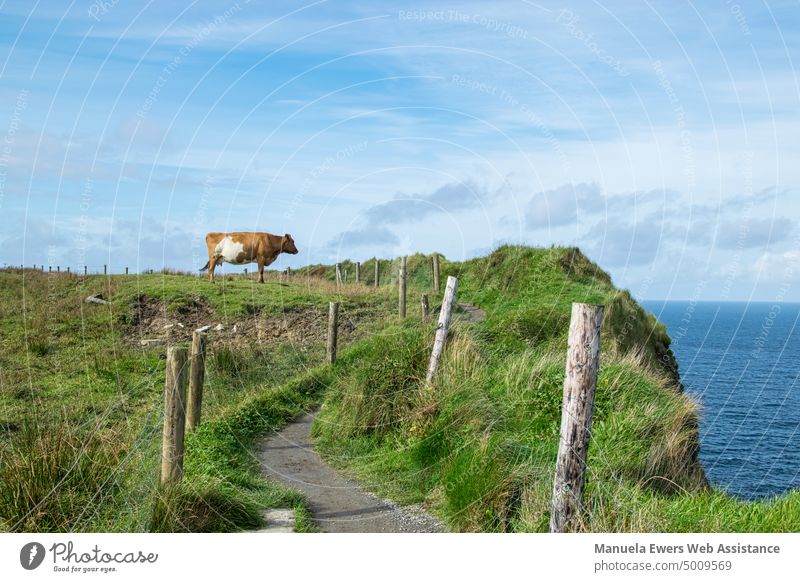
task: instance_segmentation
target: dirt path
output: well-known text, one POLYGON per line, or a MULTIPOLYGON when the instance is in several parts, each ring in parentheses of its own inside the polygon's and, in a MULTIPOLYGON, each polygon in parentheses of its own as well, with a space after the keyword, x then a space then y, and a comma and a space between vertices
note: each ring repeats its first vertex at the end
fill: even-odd
POLYGON ((309 435, 314 418, 313 414, 306 414, 280 431, 265 439, 258 448, 259 461, 264 474, 267 478, 303 492, 308 500, 314 521, 322 532, 360 532, 365 533, 436 532, 445 531, 444 526, 434 517, 418 506, 401 506, 363 491, 355 482, 345 479, 318 456, 309 435))

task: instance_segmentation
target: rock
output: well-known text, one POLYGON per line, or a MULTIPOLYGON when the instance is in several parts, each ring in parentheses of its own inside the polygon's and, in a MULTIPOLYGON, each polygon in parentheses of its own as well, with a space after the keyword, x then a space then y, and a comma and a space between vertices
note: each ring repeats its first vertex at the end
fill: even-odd
POLYGON ((140 345, 146 347, 155 345, 159 345, 163 344, 165 340, 161 338, 154 338, 150 339, 143 339, 140 341, 140 345))
POLYGON ((211 327, 210 325, 206 325, 196 329, 195 331, 201 333, 208 331, 211 327))
POLYGON ((223 331, 224 329, 224 325, 220 323, 214 327, 214 331, 223 331))
POLYGON ((176 325, 180 328, 184 328, 185 327, 183 323, 178 322, 176 325))
POLYGON ((236 333, 237 332, 237 328, 238 324, 234 324, 233 328, 232 329, 233 333, 236 333))
POLYGON ((85 300, 86 303, 92 303, 104 305, 109 305, 107 304, 111 303, 103 298, 102 294, 99 293, 88 296, 85 300))
POLYGON ((175 326, 173 325, 175 324, 166 324, 162 327, 165 329, 169 329, 175 326))

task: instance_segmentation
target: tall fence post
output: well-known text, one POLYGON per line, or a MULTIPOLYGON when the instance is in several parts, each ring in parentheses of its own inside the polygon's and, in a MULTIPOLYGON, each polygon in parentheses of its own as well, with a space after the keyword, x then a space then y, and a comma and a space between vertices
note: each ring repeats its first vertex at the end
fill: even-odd
POLYGON ((376 256, 375 261, 375 278, 374 276, 375 282, 374 280, 375 287, 379 287, 380 283, 380 274, 379 261, 376 256))
POLYGON ((329 363, 331 364, 335 363, 336 359, 338 332, 338 310, 339 304, 335 302, 329 302, 329 317, 327 343, 327 358, 329 363))
POLYGON ((88 267, 86 266, 84 266, 84 275, 86 276, 88 273, 88 267))
POLYGON ((436 295, 440 292, 440 275, 439 254, 434 252, 432 260, 433 264, 433 290, 436 295))
POLYGON ((429 301, 428 294, 424 293, 421 297, 422 315, 423 321, 425 322, 429 321, 430 317, 429 301))
POLYGON ((69 273, 70 273, 70 268, 68 265, 66 268, 66 272, 69 273))
POLYGON ((104 265, 104 275, 107 275, 107 265, 104 265))
POLYGON ((341 285, 342 283, 342 274, 341 265, 340 263, 336 263, 335 267, 336 279, 336 283, 337 287, 341 285))
POLYGON ((426 378, 426 383, 430 383, 435 375, 445 344, 452 312, 456 299, 458 284, 458 279, 449 275, 447 282, 437 326, 434 342, 426 378))
POLYGON ((406 276, 407 268, 406 270, 407 258, 403 256, 400 261, 399 278, 398 276, 399 288, 399 314, 401 318, 406 318, 406 276))
POLYGON ((286 270, 286 274, 287 278, 290 278, 292 274, 292 270, 291 267, 287 267, 286 270))
POLYGON ((355 266, 355 282, 356 284, 360 283, 361 275, 361 263, 357 262, 355 266))
POLYGON ((581 518, 583 492, 599 363, 600 341, 600 330, 603 318, 603 306, 573 303, 568 340, 568 347, 563 394, 559 447, 554 482, 550 521, 550 532, 562 532, 575 530, 581 518))
POLYGON ((200 423, 201 419, 204 379, 206 351, 206 334, 196 331, 193 332, 190 362, 189 385, 187 408, 186 428, 187 432, 194 430, 200 423))
POLYGON ((127 276, 129 273, 129 267, 126 266, 125 269, 125 275, 127 276))
POLYGON ((166 375, 164 397, 164 415, 162 441, 161 484, 177 483, 181 481, 183 473, 184 440, 185 426, 185 402, 187 351, 186 347, 171 346, 167 350, 166 375))

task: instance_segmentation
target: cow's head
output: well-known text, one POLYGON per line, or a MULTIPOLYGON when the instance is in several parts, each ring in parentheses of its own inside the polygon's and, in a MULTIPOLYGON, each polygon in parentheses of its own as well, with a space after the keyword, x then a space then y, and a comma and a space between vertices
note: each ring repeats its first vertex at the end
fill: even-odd
POLYGON ((298 254, 299 250, 297 248, 293 239, 290 234, 286 233, 282 238, 281 247, 281 252, 287 253, 293 255, 298 254))

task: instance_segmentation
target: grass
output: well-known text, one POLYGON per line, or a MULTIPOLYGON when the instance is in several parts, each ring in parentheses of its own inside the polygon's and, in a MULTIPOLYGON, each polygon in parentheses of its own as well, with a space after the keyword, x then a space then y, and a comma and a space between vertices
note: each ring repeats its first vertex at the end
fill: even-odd
POLYGON ((683 391, 666 329, 575 248, 541 249, 505 246, 485 257, 459 263, 441 258, 442 288, 448 274, 459 277, 459 298, 485 309, 486 319, 479 323, 455 322, 439 372, 431 386, 423 382, 435 324, 419 318, 420 293, 428 292, 434 309, 441 299, 431 293, 431 256, 409 256, 409 319, 401 320, 395 315, 398 260, 380 262, 382 288, 373 288, 374 260, 362 263, 363 284, 353 285, 354 264, 342 262, 351 283, 337 288, 333 266, 317 265, 296 271, 290 279, 271 272, 264 286, 242 277, 222 276, 214 287, 203 279, 174 272, 142 276, 85 277, 14 270, 0 272, 0 526, 12 531, 237 531, 261 526, 263 507, 295 507, 299 531, 314 530, 302 495, 264 480, 252 451, 258 439, 311 407, 322 404, 313 432, 319 450, 330 462, 378 493, 404 503, 421 503, 440 516, 452 531, 546 532, 559 427, 566 339, 572 302, 600 303, 606 306, 582 531, 797 531, 800 527, 800 492, 757 502, 744 502, 708 487, 698 460, 698 406, 683 391), (164 369, 163 347, 140 347, 137 334, 162 333, 162 321, 222 324, 227 331, 211 333, 202 426, 186 438, 185 480, 176 488, 157 485, 164 369), (324 313, 332 300, 340 301, 340 331, 345 339, 336 366, 317 366, 324 359, 324 313), (86 305, 82 298, 101 292, 110 305, 86 305), (246 331, 243 341, 230 331, 235 324, 246 331), (296 326, 302 333, 293 337, 284 327, 296 326))
MULTIPOLYGON (((698 405, 683 392, 665 328, 640 308, 628 293, 614 288, 609 277, 575 249, 503 247, 486 257, 463 263, 443 262, 443 273, 459 276, 459 298, 478 304, 488 315, 480 324, 457 324, 432 387, 423 383, 433 328, 411 321, 391 326, 378 337, 357 343, 347 355, 359 362, 339 375, 328 390, 313 430, 319 449, 328 460, 379 493, 402 502, 422 503, 441 516, 454 531, 547 531, 559 427, 566 339, 571 302, 603 303, 607 308, 601 338, 602 350, 588 468, 582 531, 797 531, 800 526, 800 494, 793 492, 782 498, 755 502, 740 501, 708 487, 698 460, 698 405)), ((426 260, 419 260, 416 268, 426 269, 426 260)))
POLYGON ((340 289, 325 281, 296 277, 287 281, 272 273, 264 286, 242 277, 222 277, 214 287, 198 277, 169 273, 139 276, 81 276, 33 271, 0 270, 0 530, 27 531, 226 531, 254 527, 261 522, 257 508, 287 504, 298 508, 298 529, 311 527, 300 496, 262 480, 247 448, 255 436, 237 426, 242 405, 272 422, 259 428, 279 426, 314 400, 301 393, 302 378, 324 359, 324 320, 298 319, 303 333, 316 325, 321 328, 300 342, 284 337, 236 340, 235 334, 211 332, 205 391, 202 429, 187 438, 187 472, 182 488, 163 491, 157 484, 164 373, 163 346, 141 348, 137 330, 142 318, 161 317, 171 321, 191 321, 195 314, 209 324, 247 325, 255 321, 281 320, 285 314, 325 314, 328 301, 339 300, 344 320, 368 313, 377 321, 360 323, 353 333, 367 333, 390 313, 391 295, 389 288, 376 292, 364 287, 340 289), (97 292, 110 301, 109 305, 85 304, 84 298, 97 292))

